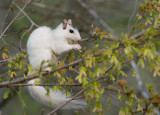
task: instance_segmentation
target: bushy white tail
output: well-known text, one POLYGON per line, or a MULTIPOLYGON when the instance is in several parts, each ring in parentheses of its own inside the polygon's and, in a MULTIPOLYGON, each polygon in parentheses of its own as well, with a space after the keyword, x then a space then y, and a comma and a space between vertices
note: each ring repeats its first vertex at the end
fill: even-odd
MULTIPOLYGON (((43 86, 36 86, 32 85, 34 86, 28 86, 28 89, 31 96, 36 100, 41 103, 50 107, 56 108, 61 106, 71 99, 71 98, 66 97, 66 94, 63 92, 59 90, 57 91, 53 91, 50 89, 49 95, 46 95, 47 91, 46 90, 43 86)), ((84 108, 84 107, 86 104, 86 102, 82 100, 72 100, 72 101, 63 107, 62 109, 79 109, 84 108)), ((36 83, 34 82, 38 80, 38 81, 41 79, 34 79, 29 81, 28 80, 28 84, 33 84, 36 83)))

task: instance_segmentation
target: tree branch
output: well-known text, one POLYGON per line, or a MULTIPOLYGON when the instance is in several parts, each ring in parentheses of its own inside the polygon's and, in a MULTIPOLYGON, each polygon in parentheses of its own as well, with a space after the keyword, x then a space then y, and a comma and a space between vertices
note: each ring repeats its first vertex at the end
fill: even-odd
MULTIPOLYGON (((5 87, 7 87, 12 84, 15 84, 24 82, 38 77, 38 75, 34 75, 36 74, 32 75, 28 75, 25 79, 25 77, 17 78, 16 80, 8 81, 0 83, 0 88, 5 87)), ((51 74, 62 69, 65 69, 70 67, 71 66, 75 66, 83 61, 82 59, 79 59, 66 65, 62 67, 56 69, 50 72, 45 73, 41 74, 44 76, 50 74, 51 74)))

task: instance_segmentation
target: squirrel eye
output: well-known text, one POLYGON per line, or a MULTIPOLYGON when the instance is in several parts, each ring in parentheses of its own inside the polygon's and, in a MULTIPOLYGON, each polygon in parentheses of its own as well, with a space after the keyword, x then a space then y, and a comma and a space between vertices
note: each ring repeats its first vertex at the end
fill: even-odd
POLYGON ((69 31, 70 33, 74 33, 74 32, 71 28, 69 31))

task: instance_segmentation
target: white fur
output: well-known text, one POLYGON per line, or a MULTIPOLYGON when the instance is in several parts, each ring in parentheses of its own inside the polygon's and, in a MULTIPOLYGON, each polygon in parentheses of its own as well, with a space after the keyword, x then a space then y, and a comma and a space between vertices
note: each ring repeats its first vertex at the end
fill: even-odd
MULTIPOLYGON (((55 108, 59 107, 64 104, 71 99, 70 98, 65 96, 67 95, 63 92, 59 90, 55 91, 52 91, 52 89, 50 89, 49 95, 46 95, 47 93, 46 89, 44 87, 40 86, 36 86, 32 85, 34 86, 29 86, 28 89, 30 94, 33 98, 41 103, 50 107, 55 108)), ((84 108, 85 104, 86 105, 85 101, 79 100, 73 100, 65 106, 64 105, 63 109, 77 109, 84 108)), ((34 80, 31 80, 27 83, 30 84, 34 84, 35 80, 34 78, 34 80)), ((36 79, 38 82, 41 79, 36 79)))
POLYGON ((43 60, 47 61, 54 60, 55 63, 56 61, 56 59, 53 59, 52 53, 51 50, 56 54, 59 55, 72 49, 81 49, 81 46, 78 44, 70 44, 68 43, 68 39, 70 39, 76 41, 81 39, 80 35, 79 34, 78 30, 77 30, 73 28, 69 25, 66 26, 68 27, 64 30, 63 31, 62 24, 60 24, 57 28, 53 30, 50 28, 45 26, 37 28, 37 29, 33 31, 28 40, 27 45, 27 52, 29 55, 29 61, 32 66, 38 69, 41 65, 41 63, 43 60), (75 33, 69 33, 69 29, 74 29, 75 31, 75 33))
MULTIPOLYGON (((72 23, 70 22, 69 22, 66 29, 63 29, 63 24, 60 24, 57 28, 52 30, 51 28, 45 26, 37 28, 37 29, 33 31, 28 40, 27 45, 27 50, 29 57, 29 62, 34 68, 39 69, 41 66, 41 63, 43 60, 48 61, 41 67, 43 68, 45 68, 45 70, 51 70, 45 67, 48 67, 50 63, 55 63, 55 65, 57 61, 57 57, 54 55, 59 55, 72 49, 81 49, 81 46, 78 44, 69 44, 68 42, 69 40, 76 41, 80 40, 81 38, 79 33, 77 29, 73 28, 70 24, 72 23), (74 33, 70 33, 69 31, 70 29, 74 30, 74 33)), ((32 97, 41 103, 47 105, 47 106, 51 106, 55 108, 60 106, 65 103, 70 99, 66 97, 65 93, 59 90, 57 91, 52 91, 51 88, 48 97, 46 94, 47 92, 45 88, 41 86, 36 86, 32 85, 34 86, 28 86, 28 89, 32 97)), ((83 108, 86 104, 86 102, 81 100, 72 100, 70 103, 63 107, 63 109, 76 109, 83 108)), ((35 84, 33 83, 37 80, 39 81, 41 79, 37 78, 39 79, 35 79, 29 81, 28 84, 35 84)))

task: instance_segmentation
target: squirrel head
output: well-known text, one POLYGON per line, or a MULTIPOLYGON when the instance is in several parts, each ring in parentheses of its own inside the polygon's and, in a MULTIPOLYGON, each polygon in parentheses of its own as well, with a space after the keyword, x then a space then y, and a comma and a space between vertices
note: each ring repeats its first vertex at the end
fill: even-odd
POLYGON ((66 40, 70 43, 75 43, 80 40, 81 40, 81 37, 79 32, 77 28, 74 28, 72 24, 72 20, 71 19, 67 20, 65 19, 64 18, 63 23, 62 23, 57 27, 59 28, 61 28, 59 29, 63 31, 63 35, 66 40))

